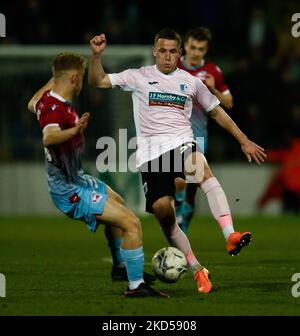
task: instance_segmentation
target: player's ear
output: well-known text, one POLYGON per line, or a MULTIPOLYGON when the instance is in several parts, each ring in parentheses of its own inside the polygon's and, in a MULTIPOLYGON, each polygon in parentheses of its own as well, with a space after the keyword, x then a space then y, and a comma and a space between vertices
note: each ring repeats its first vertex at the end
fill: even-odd
POLYGON ((77 82, 78 80, 78 74, 76 73, 71 73, 70 78, 72 84, 77 82))
POLYGON ((179 50, 179 57, 183 56, 182 55, 183 49, 181 47, 179 50))
POLYGON ((154 46, 152 49, 153 56, 156 57, 157 51, 156 47, 154 46))

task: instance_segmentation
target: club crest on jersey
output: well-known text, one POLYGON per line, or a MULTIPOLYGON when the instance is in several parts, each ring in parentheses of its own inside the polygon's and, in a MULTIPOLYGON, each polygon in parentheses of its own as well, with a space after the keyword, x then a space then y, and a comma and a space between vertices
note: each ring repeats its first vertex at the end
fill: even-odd
POLYGON ((77 193, 72 194, 69 198, 68 198, 72 204, 78 203, 81 199, 77 193))
POLYGON ((180 83, 180 91, 183 92, 187 92, 188 86, 186 83, 180 83))
POLYGON ((95 192, 94 192, 91 194, 92 198, 92 203, 98 203, 102 200, 103 196, 95 192))

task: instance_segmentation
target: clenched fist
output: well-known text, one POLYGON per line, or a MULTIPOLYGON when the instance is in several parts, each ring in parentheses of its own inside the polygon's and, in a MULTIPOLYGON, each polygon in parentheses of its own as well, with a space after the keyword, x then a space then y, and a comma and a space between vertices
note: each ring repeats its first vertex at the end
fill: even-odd
POLYGON ((100 55, 102 53, 106 46, 106 39, 105 34, 101 34, 93 37, 90 41, 90 45, 92 52, 95 56, 100 55))

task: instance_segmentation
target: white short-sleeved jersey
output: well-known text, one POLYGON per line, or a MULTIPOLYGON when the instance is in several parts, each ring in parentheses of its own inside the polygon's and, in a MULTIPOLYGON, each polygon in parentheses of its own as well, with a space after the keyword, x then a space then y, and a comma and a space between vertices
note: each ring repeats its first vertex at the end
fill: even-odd
POLYGON ((134 117, 137 135, 137 152, 136 161, 137 167, 160 156, 160 155, 194 139, 190 119, 193 105, 193 101, 199 103, 205 111, 209 112, 221 102, 209 91, 204 83, 198 78, 183 70, 177 69, 170 74, 166 75, 159 71, 155 65, 153 66, 148 66, 137 69, 129 69, 119 73, 109 74, 112 87, 118 87, 125 91, 132 91, 134 117))

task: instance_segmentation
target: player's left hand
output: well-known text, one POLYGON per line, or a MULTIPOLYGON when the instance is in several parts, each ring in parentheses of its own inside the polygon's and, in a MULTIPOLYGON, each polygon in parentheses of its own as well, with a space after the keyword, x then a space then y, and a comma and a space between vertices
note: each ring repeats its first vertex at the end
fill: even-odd
POLYGON ((205 75, 205 79, 204 82, 206 86, 207 86, 209 90, 211 90, 215 89, 215 80, 214 76, 208 73, 205 75))
POLYGON ((267 156, 266 152, 265 154, 265 149, 261 147, 255 143, 249 140, 248 139, 245 143, 241 144, 241 148, 250 163, 251 162, 253 158, 259 165, 264 162, 267 156))

